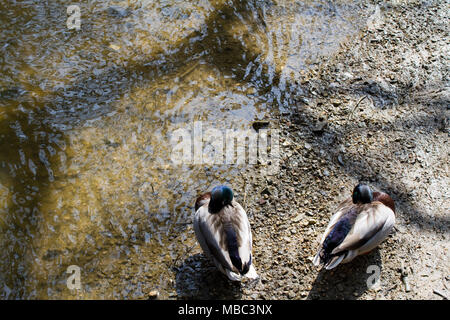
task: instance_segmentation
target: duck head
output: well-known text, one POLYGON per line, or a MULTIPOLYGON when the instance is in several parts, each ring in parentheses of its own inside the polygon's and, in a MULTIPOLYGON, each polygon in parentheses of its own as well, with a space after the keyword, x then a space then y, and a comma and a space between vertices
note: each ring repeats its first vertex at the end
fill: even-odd
POLYGON ((360 183, 355 187, 353 191, 352 198, 354 204, 361 203, 365 204, 367 203, 371 203, 373 200, 373 195, 372 191, 369 186, 360 183))
POLYGON ((233 197, 233 192, 230 187, 224 186, 217 186, 212 189, 211 193, 211 197, 208 208, 210 213, 217 213, 224 207, 228 205, 232 205, 233 197))

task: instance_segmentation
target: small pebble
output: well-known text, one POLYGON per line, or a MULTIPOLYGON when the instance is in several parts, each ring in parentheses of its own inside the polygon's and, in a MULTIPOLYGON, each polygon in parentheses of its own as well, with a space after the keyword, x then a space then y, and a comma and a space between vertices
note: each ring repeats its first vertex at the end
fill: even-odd
POLYGON ((159 292, 157 290, 154 290, 150 291, 148 295, 150 299, 157 299, 159 296, 159 292))

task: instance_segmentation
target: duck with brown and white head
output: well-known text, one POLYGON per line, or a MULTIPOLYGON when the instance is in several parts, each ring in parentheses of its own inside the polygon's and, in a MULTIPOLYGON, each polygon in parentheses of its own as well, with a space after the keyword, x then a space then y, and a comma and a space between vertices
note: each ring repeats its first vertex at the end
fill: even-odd
POLYGON ((332 269, 341 263, 345 263, 349 262, 359 255, 367 253, 371 251, 387 238, 395 223, 395 207, 394 202, 388 194, 381 192, 373 192, 370 187, 364 184, 359 184, 354 188, 352 196, 341 203, 338 207, 336 212, 332 217, 322 237, 318 251, 313 261, 314 265, 323 264, 326 270, 332 269))
POLYGON ((246 213, 240 204, 234 200, 233 192, 228 186, 219 186, 214 188, 209 192, 197 198, 195 205, 194 228, 197 239, 204 253, 211 258, 218 269, 228 277, 231 281, 240 281, 245 277, 252 279, 257 279, 258 277, 252 261, 252 236, 249 222, 246 213))

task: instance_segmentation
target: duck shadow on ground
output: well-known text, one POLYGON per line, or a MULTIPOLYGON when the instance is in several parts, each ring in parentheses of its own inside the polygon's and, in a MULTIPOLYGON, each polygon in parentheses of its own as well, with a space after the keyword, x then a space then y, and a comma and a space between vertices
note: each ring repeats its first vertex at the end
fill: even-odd
POLYGON ((365 293, 368 289, 368 280, 370 283, 375 272, 367 269, 373 265, 379 267, 380 273, 382 275, 382 263, 380 254, 378 248, 366 255, 358 256, 352 261, 346 264, 342 264, 334 269, 330 270, 321 269, 313 283, 311 290, 308 295, 307 299, 338 300, 344 299, 347 300, 352 300, 356 299, 365 293))
POLYGON ((185 259, 181 265, 175 269, 176 275, 176 291, 179 299, 199 299, 203 300, 208 299, 216 299, 220 300, 225 299, 241 299, 242 295, 242 287, 240 282, 233 282, 227 279, 225 275, 224 275, 202 254, 196 254, 185 259))

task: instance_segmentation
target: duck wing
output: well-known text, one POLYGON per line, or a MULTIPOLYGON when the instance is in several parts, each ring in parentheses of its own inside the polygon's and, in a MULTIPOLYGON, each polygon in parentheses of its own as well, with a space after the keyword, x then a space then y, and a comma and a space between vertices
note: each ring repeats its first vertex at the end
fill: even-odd
POLYGON ((226 213, 229 214, 230 220, 226 219, 230 223, 225 227, 227 247, 230 257, 234 266, 238 269, 241 274, 247 274, 252 263, 252 235, 249 221, 244 209, 236 202, 233 201, 232 208, 228 207, 224 210, 228 210, 232 209, 232 212, 226 213))
POLYGON ((252 275, 257 276, 254 268, 251 268, 252 259, 251 255, 252 245, 252 239, 249 221, 244 210, 238 203, 233 201, 232 206, 226 206, 218 214, 210 214, 206 203, 197 210, 194 219, 194 229, 198 240, 205 253, 211 256, 218 267, 224 272, 233 280, 239 280, 240 275, 246 275, 250 269, 252 275), (230 277, 230 272, 234 273, 230 277))
POLYGON ((351 211, 354 206, 355 206, 352 201, 352 198, 348 198, 339 205, 336 212, 331 218, 323 235, 320 242, 322 246, 325 240, 336 225, 341 219, 344 215, 351 211))
POLYGON ((332 216, 328 225, 322 237, 318 251, 313 260, 313 264, 317 266, 321 263, 323 263, 327 269, 335 268, 345 257, 345 254, 341 255, 335 255, 331 252, 344 241, 353 227, 357 217, 358 212, 357 209, 358 207, 353 203, 351 197, 342 202, 339 206, 336 213, 332 216))
POLYGON ((198 241, 204 252, 213 259, 216 265, 223 267, 221 268, 232 270, 233 268, 228 252, 221 241, 222 237, 222 231, 220 218, 218 214, 210 214, 208 210, 208 204, 202 206, 196 211, 194 219, 194 230, 198 241))
POLYGON ((374 248, 385 239, 391 230, 395 222, 395 216, 393 211, 382 203, 377 201, 367 204, 366 204, 359 207, 357 217, 350 231, 345 238, 331 253, 335 255, 345 251, 357 250, 359 254, 367 252, 374 248))

